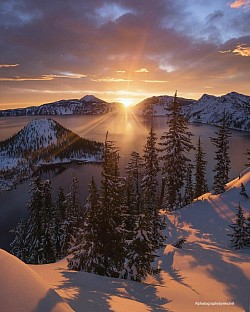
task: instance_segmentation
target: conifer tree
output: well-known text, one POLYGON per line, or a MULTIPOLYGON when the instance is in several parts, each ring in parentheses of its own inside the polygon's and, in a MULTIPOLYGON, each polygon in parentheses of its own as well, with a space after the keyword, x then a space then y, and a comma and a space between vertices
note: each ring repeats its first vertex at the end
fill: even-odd
POLYGON ((169 128, 168 132, 164 132, 164 133, 161 137, 162 142, 160 144, 162 147, 161 151, 164 153, 162 157, 163 163, 162 173, 165 175, 165 189, 165 205, 168 210, 172 210, 177 208, 181 206, 182 199, 181 190, 183 186, 186 175, 187 164, 190 162, 189 158, 187 156, 188 152, 193 148, 190 137, 191 137, 191 133, 188 131, 187 120, 181 113, 181 107, 178 101, 176 91, 173 102, 168 108, 170 112, 170 119, 168 122, 169 128))
POLYGON ((207 161, 204 160, 205 153, 203 152, 202 145, 200 137, 199 136, 198 143, 198 144, 196 152, 196 156, 195 173, 195 188, 194 197, 196 198, 206 193, 208 190, 207 182, 205 177, 206 173, 206 167, 207 161))
POLYGON ((246 220, 246 232, 247 234, 246 233, 247 237, 246 242, 246 246, 250 247, 250 214, 246 220))
POLYGON ((248 198, 249 197, 246 191, 245 187, 243 183, 241 183, 241 188, 240 195, 245 198, 248 198))
POLYGON ((27 235, 27 227, 24 221, 21 219, 16 228, 10 231, 15 234, 15 236, 14 240, 11 244, 10 246, 12 247, 11 252, 14 255, 24 262, 27 262, 28 258, 26 237, 27 235))
POLYGON ((246 226, 246 222, 245 218, 243 214, 242 208, 239 203, 236 214, 236 219, 234 224, 229 225, 229 227, 233 229, 233 233, 227 235, 231 236, 231 241, 230 239, 231 245, 232 247, 237 250, 247 245, 247 240, 248 236, 246 226))
POLYGON ((66 230, 69 235, 73 236, 75 235, 83 220, 83 209, 79 201, 79 191, 78 182, 77 178, 73 177, 72 182, 70 186, 70 191, 68 195, 67 196, 67 207, 66 216, 67 224, 67 228, 66 230))
POLYGON ((124 269, 121 274, 121 277, 125 279, 129 279, 140 282, 145 279, 147 275, 159 274, 160 270, 153 267, 153 262, 157 256, 155 250, 152 225, 150 213, 148 211, 137 216, 137 221, 136 221, 132 239, 128 243, 127 249, 127 253, 124 265, 124 269))
POLYGON ((40 253, 41 252, 43 256, 43 263, 48 263, 55 262, 56 258, 55 253, 55 241, 53 240, 54 236, 53 218, 54 212, 54 208, 52 200, 51 187, 51 183, 49 180, 45 180, 43 184, 43 203, 41 209, 41 215, 42 241, 40 253))
POLYGON ((149 134, 147 138, 146 145, 144 146, 143 163, 143 173, 141 187, 142 185, 143 197, 143 208, 145 212, 151 216, 151 221, 153 224, 153 238, 156 249, 157 248, 161 247, 165 237, 163 234, 164 224, 164 218, 160 214, 160 209, 158 197, 158 183, 157 176, 160 170, 159 163, 159 158, 158 153, 159 151, 156 146, 157 142, 157 138, 156 134, 153 130, 152 125, 149 134))
POLYGON ((58 260, 66 256, 67 254, 67 246, 69 245, 70 237, 67 232, 67 221, 66 217, 67 205, 66 198, 64 192, 64 190, 60 187, 58 191, 57 197, 55 205, 54 222, 54 237, 55 247, 56 257, 58 260))
POLYGON ((27 255, 28 253, 27 263, 31 263, 36 264, 44 263, 44 259, 42 251, 43 247, 42 245, 43 241, 43 237, 42 218, 42 211, 44 200, 43 184, 40 177, 36 177, 32 183, 31 194, 31 198, 27 206, 29 214, 27 225, 27 235, 26 239, 27 247, 27 255))
POLYGON ((78 271, 82 270, 87 272, 94 273, 101 275, 105 275, 104 272, 105 269, 102 264, 102 252, 103 247, 101 243, 102 243, 102 234, 103 236, 102 227, 99 225, 102 223, 101 216, 101 208, 99 200, 99 196, 97 188, 93 177, 89 186, 89 195, 86 206, 86 215, 83 227, 80 229, 72 247, 71 252, 73 253, 73 257, 70 259, 68 259, 68 264, 70 268, 78 271))
POLYGON ((132 205, 134 205, 134 208, 137 212, 139 215, 141 208, 141 188, 142 168, 143 164, 142 159, 139 155, 140 154, 134 151, 131 153, 131 157, 126 168, 127 176, 127 185, 129 188, 129 193, 131 204, 132 205))
MULTIPOLYGON (((101 185, 99 197, 99 202, 97 206, 98 212, 98 221, 97 225, 99 234, 95 245, 90 249, 83 246, 78 248, 79 240, 75 241, 76 249, 75 253, 73 248, 73 256, 72 260, 69 260, 69 268, 81 269, 83 268, 100 275, 118 277, 122 269, 124 258, 124 238, 121 215, 122 215, 121 205, 122 201, 122 190, 124 186, 124 183, 120 176, 118 164, 119 162, 119 156, 118 151, 113 142, 108 140, 108 134, 105 141, 104 156, 101 185), (82 259, 84 259, 85 249, 90 250, 92 257, 90 256, 87 267, 82 267, 82 259)), ((80 244, 84 244, 81 238, 80 240, 80 244)), ((85 236, 84 231, 82 233, 82 238, 85 236)))
POLYGON ((215 158, 216 162, 214 170, 215 174, 214 179, 213 188, 216 194, 224 193, 225 189, 225 185, 229 182, 230 160, 228 152, 229 152, 229 142, 230 132, 228 128, 227 127, 227 118, 225 112, 224 114, 221 126, 220 125, 219 129, 217 133, 216 131, 217 137, 211 139, 216 149, 216 154, 215 158))
POLYGON ((188 205, 193 202, 194 196, 193 186, 192 177, 192 165, 189 164, 187 169, 186 178, 185 192, 184 197, 184 205, 188 205))

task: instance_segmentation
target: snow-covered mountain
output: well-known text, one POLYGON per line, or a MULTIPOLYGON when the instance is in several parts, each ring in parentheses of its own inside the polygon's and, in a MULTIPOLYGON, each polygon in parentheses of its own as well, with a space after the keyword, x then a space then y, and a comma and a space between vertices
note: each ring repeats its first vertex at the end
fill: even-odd
POLYGON ((245 186, 247 192, 250 196, 250 170, 248 169, 236 179, 228 184, 226 192, 220 195, 206 194, 197 199, 191 204, 166 216, 166 226, 167 244, 158 253, 158 264, 162 271, 157 277, 150 276, 142 283, 83 272, 72 271, 67 268, 67 260, 64 259, 56 263, 41 265, 27 265, 0 249, 0 292, 1 312, 18 311, 44 311, 48 312, 57 311, 66 311, 71 308, 76 312, 105 311, 114 311, 118 312, 131 311, 148 312, 146 311, 207 312, 215 311, 236 312, 249 311, 250 259, 250 248, 235 250, 230 247, 230 238, 227 234, 232 230, 227 226, 235 221, 236 207, 240 201, 246 217, 250 214, 250 198, 243 198, 240 194, 242 182, 245 186), (175 248, 171 244, 181 237, 187 238, 182 249, 175 248), (56 297, 52 289, 59 295, 56 297), (44 288, 40 289, 43 282, 44 288), (63 304, 64 299, 67 305, 63 304), (61 307, 57 306, 60 302, 61 307))
MULTIPOLYGON (((234 129, 246 131, 250 132, 250 96, 244 95, 236 92, 232 92, 222 96, 216 96, 204 94, 198 101, 194 100, 182 98, 177 98, 182 107, 182 112, 189 120, 189 122, 202 123, 214 125, 220 125, 222 119, 225 111, 228 121, 228 127, 234 129)), ((151 115, 152 110, 154 116, 161 116, 168 115, 168 107, 173 101, 173 96, 158 96, 145 99, 134 107, 134 109, 138 115, 151 115)))
POLYGON ((62 100, 37 106, 33 106, 25 108, 16 109, 0 110, 0 117, 17 116, 24 116, 47 115, 95 115, 104 114, 114 109, 113 103, 108 103, 92 95, 87 95, 80 99, 62 100))
POLYGON ((216 97, 216 96, 204 94, 198 101, 193 103, 184 109, 184 114, 188 117, 190 122, 194 122, 205 123, 213 125, 219 125, 225 112, 228 118, 228 127, 234 129, 246 131, 250 131, 250 96, 243 95, 235 92, 232 92, 225 95, 216 97))
MULTIPOLYGON (((168 110, 167 110, 169 106, 173 101, 174 97, 172 96, 164 95, 162 96, 154 96, 146 99, 139 103, 133 107, 137 114, 145 116, 151 115, 151 111, 152 112, 154 116, 162 116, 168 114, 168 110)), ((185 107, 192 104, 196 102, 196 101, 192 99, 178 98, 179 103, 184 107, 185 107)))
POLYGON ((0 191, 4 189, 9 189, 26 177, 29 177, 40 165, 47 165, 65 163, 73 161, 85 162, 96 161, 100 162, 102 158, 103 144, 98 142, 85 139, 65 128, 55 121, 51 119, 38 119, 32 121, 12 137, 4 141, 0 142, 0 171, 1 175, 0 182, 0 191))

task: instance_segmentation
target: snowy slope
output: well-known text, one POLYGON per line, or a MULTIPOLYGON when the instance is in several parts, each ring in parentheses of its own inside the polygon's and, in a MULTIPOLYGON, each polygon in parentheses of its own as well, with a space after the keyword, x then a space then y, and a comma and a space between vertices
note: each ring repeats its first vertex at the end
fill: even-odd
POLYGON ((218 97, 210 95, 205 94, 195 103, 187 108, 185 112, 191 122, 195 122, 206 123, 213 125, 220 125, 224 112, 228 115, 229 128, 241 130, 246 131, 250 131, 250 96, 243 95, 235 92, 232 92, 225 95, 218 97))
POLYGON ((250 249, 245 249, 238 251, 232 250, 229 245, 229 224, 233 222, 235 214, 235 208, 240 201, 245 212, 250 213, 250 199, 244 199, 239 195, 241 182, 245 185, 248 194, 250 194, 250 170, 246 170, 242 175, 240 179, 236 179, 228 184, 226 193, 219 195, 213 195, 209 193, 202 196, 192 204, 167 216, 167 225, 168 245, 160 251, 158 263, 162 270, 161 274, 156 277, 148 277, 144 284, 131 281, 98 276, 93 274, 81 272, 68 271, 66 259, 54 264, 44 265, 30 265, 30 267, 49 283, 68 304, 76 311, 115 311, 119 312, 132 311, 158 311, 191 312, 200 311, 237 312, 250 311, 250 249), (170 245, 179 237, 184 237, 188 240, 182 249, 177 249, 170 245))
POLYGON ((0 249, 0 312, 30 312, 34 311, 41 312, 68 312, 73 311, 63 299, 51 288, 47 285, 43 279, 25 264, 21 261, 3 250, 0 249))
MULTIPOLYGON (((151 110, 153 110, 153 115, 156 116, 164 116, 169 113, 167 109, 170 104, 172 104, 174 97, 165 95, 163 96, 155 96, 144 100, 135 106, 133 107, 136 113, 140 115, 151 115, 151 110)), ((195 100, 190 99, 178 98, 179 103, 184 107, 195 102, 195 100)))
POLYGON ((13 188, 15 184, 30 176, 40 165, 48 165, 64 163, 68 163, 72 161, 87 162, 100 162, 102 159, 103 144, 98 142, 88 140, 80 137, 71 131, 63 127, 58 123, 51 119, 39 119, 37 120, 33 120, 16 134, 7 140, 0 142, 0 191, 13 188))

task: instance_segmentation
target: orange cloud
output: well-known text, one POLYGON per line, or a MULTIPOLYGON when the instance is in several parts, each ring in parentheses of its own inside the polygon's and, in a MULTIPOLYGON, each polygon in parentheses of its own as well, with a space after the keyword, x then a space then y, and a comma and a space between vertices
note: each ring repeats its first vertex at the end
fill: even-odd
POLYGON ((0 64, 0 68, 4 68, 15 67, 19 66, 21 64, 0 64))
POLYGON ((143 82, 150 83, 167 83, 170 81, 160 80, 142 80, 143 82))
POLYGON ((250 6, 250 0, 235 0, 234 2, 230 4, 230 7, 236 9, 242 7, 250 6))
POLYGON ((246 56, 250 56, 250 47, 248 47, 244 44, 240 44, 242 45, 237 45, 237 46, 232 52, 236 54, 237 55, 246 56))
POLYGON ((145 68, 142 68, 135 71, 137 73, 148 73, 149 71, 149 70, 145 68))
POLYGON ((101 82, 130 82, 134 81, 129 79, 113 78, 102 78, 98 79, 92 79, 92 81, 101 82))
POLYGON ((70 73, 67 73, 63 74, 51 74, 43 75, 36 77, 18 77, 20 76, 12 77, 2 77, 1 76, 0 81, 48 81, 53 80, 57 78, 64 78, 77 79, 87 77, 87 75, 70 73))

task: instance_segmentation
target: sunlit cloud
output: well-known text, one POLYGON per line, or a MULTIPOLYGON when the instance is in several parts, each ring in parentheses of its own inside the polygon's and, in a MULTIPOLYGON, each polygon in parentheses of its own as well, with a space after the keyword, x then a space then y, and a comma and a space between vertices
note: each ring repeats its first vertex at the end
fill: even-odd
POLYGON ((167 83, 170 81, 162 80, 142 80, 143 82, 150 83, 167 83))
POLYGON ((127 71, 123 70, 118 70, 115 72, 120 73, 125 73, 127 71))
POLYGON ((43 75, 36 77, 22 77, 18 76, 12 77, 0 77, 0 81, 48 81, 53 80, 58 78, 62 78, 77 79, 84 78, 88 76, 86 75, 80 74, 66 73, 62 73, 60 74, 53 74, 43 75))
POLYGON ((97 79, 92 79, 92 81, 101 82, 130 82, 134 81, 130 79, 114 78, 101 78, 97 79))
POLYGON ((7 68, 20 66, 20 64, 0 64, 0 68, 7 68))
POLYGON ((226 50, 224 51, 217 51, 221 54, 224 54, 229 53, 232 51, 230 50, 226 50))
POLYGON ((149 71, 149 70, 145 68, 142 68, 135 71, 137 73, 148 73, 149 71))
POLYGON ((230 7, 236 9, 243 7, 250 7, 250 0, 238 0, 234 1, 234 2, 230 4, 230 7))
POLYGON ((250 56, 250 47, 247 47, 246 44, 240 44, 242 45, 237 45, 237 46, 232 52, 236 54, 237 55, 246 56, 250 56))

